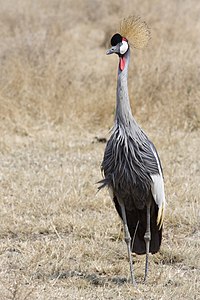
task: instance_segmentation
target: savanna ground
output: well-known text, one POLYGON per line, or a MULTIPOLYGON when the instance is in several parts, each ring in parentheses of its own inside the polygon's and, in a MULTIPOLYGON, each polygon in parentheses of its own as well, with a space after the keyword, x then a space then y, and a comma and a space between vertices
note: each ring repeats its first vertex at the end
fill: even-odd
POLYGON ((7 1, 0 0, 0 163, 0 299, 140 299, 200 299, 199 281, 200 271, 199 200, 200 164, 200 42, 200 1, 150 1, 48 0, 33 1, 29 0, 7 1), (138 122, 154 142, 159 152, 163 165, 168 206, 166 214, 162 247, 159 253, 151 257, 148 283, 142 284, 145 256, 134 256, 136 277, 138 284, 136 289, 129 284, 129 267, 120 221, 106 190, 97 193, 97 181, 101 179, 100 166, 105 146, 102 139, 108 138, 114 115, 117 62, 117 56, 106 57, 105 52, 112 34, 116 32, 120 18, 131 14, 137 14, 147 21, 152 33, 150 44, 145 50, 133 50, 129 74, 129 88, 133 112, 138 122))

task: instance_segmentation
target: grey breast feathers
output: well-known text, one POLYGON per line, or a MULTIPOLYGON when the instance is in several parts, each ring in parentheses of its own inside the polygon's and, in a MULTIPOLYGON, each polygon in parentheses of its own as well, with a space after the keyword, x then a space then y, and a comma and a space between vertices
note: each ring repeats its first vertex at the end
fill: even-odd
POLYGON ((124 199, 126 202, 133 203, 137 208, 142 209, 144 206, 151 189, 151 174, 156 174, 159 172, 156 160, 151 147, 155 148, 141 129, 131 132, 126 130, 118 125, 114 128, 110 138, 107 143, 102 164, 102 168, 105 178, 100 181, 101 185, 99 189, 106 186, 112 189, 115 196, 120 199, 124 199))

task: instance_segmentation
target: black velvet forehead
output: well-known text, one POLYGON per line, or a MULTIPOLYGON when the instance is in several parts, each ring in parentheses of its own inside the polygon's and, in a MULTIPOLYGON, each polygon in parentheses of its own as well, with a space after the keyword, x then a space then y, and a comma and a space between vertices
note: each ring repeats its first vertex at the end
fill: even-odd
POLYGON ((118 33, 117 33, 114 35, 113 36, 111 39, 111 44, 112 46, 116 46, 118 43, 122 42, 122 36, 118 33))

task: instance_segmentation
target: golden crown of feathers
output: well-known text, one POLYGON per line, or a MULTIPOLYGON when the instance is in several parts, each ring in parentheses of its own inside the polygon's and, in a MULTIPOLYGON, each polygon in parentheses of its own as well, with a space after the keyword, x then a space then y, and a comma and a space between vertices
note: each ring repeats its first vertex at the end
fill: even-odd
POLYGON ((131 46, 138 49, 142 49, 143 48, 147 45, 150 38, 150 31, 146 23, 147 22, 142 21, 140 17, 138 16, 130 16, 128 17, 123 19, 120 24, 120 32, 121 36, 126 38, 131 46))

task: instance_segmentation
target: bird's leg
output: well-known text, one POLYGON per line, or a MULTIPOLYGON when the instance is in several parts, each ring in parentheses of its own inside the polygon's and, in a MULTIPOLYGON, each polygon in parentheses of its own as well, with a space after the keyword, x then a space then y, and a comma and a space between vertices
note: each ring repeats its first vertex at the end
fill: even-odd
POLYGON ((147 224, 146 231, 144 237, 145 242, 146 246, 146 257, 145 268, 145 272, 144 281, 146 281, 148 270, 148 264, 149 250, 151 237, 150 222, 150 214, 151 202, 149 199, 147 202, 147 224))
POLYGON ((121 209, 123 222, 124 228, 124 238, 127 245, 128 255, 130 266, 131 281, 133 285, 137 285, 136 284, 134 276, 133 263, 131 252, 131 237, 128 228, 126 214, 124 203, 123 201, 119 201, 119 202, 121 209))

